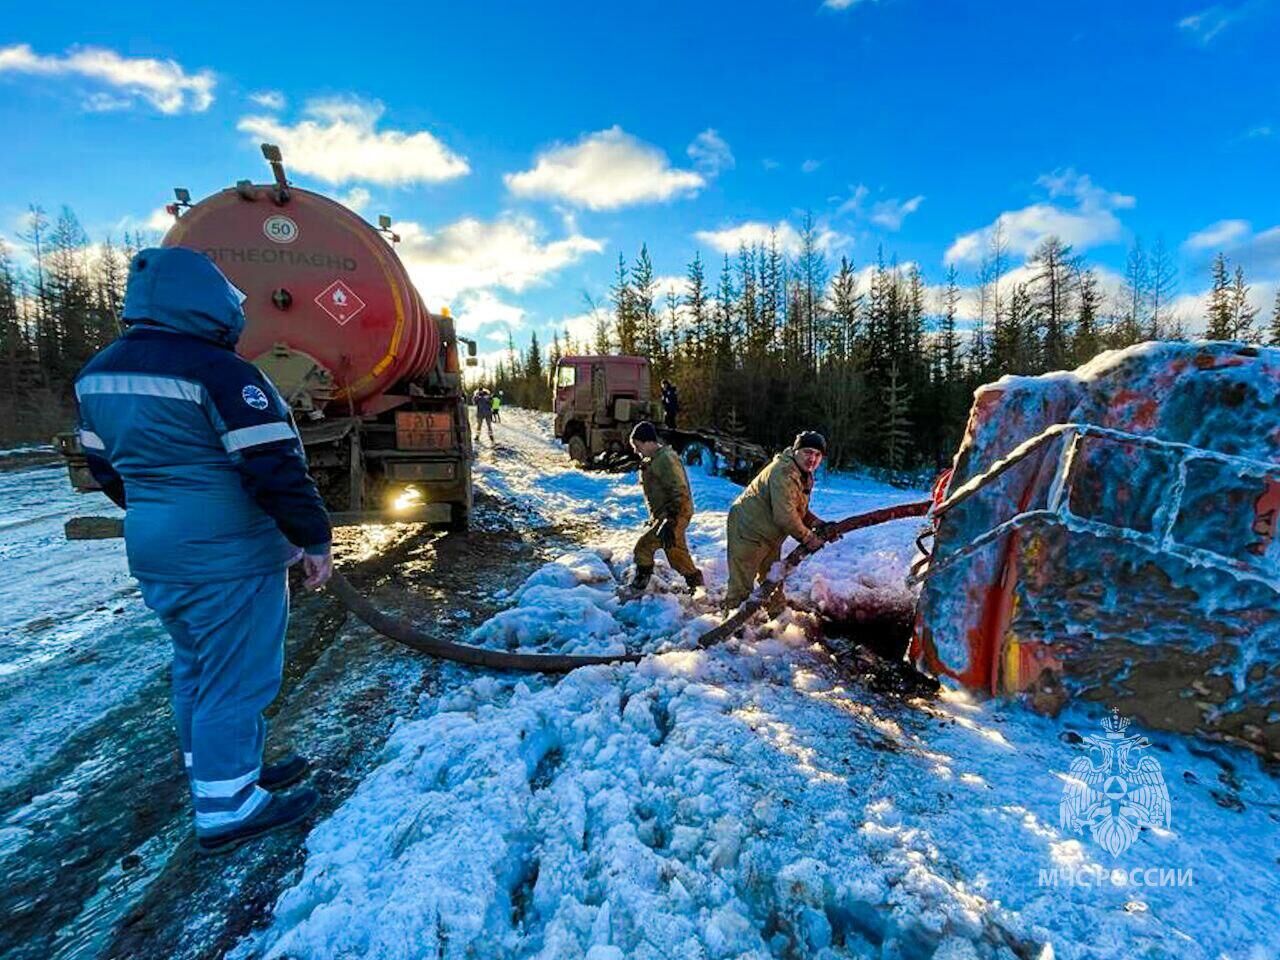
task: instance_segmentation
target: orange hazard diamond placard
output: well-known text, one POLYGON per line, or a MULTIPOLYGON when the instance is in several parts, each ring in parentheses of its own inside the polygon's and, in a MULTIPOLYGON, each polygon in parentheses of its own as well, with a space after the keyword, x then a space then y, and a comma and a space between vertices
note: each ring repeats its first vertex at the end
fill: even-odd
POLYGON ((357 315, 366 305, 343 280, 335 280, 315 298, 315 302, 341 326, 357 315))

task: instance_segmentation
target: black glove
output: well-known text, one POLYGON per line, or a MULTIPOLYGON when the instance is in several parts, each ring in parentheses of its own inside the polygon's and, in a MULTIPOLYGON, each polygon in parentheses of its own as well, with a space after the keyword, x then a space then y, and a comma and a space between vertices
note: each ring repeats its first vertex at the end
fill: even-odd
POLYGON ((666 518, 660 524, 657 531, 657 537, 665 549, 670 549, 674 547, 676 543, 676 521, 672 518, 666 518))

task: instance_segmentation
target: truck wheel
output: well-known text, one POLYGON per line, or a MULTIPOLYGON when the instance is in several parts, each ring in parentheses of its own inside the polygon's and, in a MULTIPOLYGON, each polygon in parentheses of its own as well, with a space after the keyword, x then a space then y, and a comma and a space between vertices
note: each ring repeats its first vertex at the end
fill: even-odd
POLYGON ((469 528, 469 510, 465 504, 455 503, 451 505, 451 514, 448 526, 449 531, 454 532, 466 532, 469 528))
POLYGON ((716 454, 708 444, 700 441, 692 441, 687 444, 682 452, 682 459, 685 465, 692 468, 706 476, 716 476, 720 473, 716 454))
POLYGON ((568 440, 568 451, 570 459, 582 466, 588 466, 590 462, 590 455, 585 440, 579 435, 575 435, 568 440))

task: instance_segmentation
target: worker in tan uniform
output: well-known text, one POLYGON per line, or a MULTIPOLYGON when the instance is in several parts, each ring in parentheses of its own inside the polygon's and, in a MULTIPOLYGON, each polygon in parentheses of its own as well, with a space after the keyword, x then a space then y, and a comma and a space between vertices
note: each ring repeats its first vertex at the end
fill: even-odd
POLYGON ((693 502, 687 475, 679 456, 669 445, 662 443, 653 422, 643 421, 634 428, 630 437, 632 447, 640 458, 640 477, 651 521, 634 548, 635 576, 629 587, 636 592, 644 590, 653 572, 655 555, 659 548, 663 550, 671 567, 683 576, 691 592, 703 585, 703 576, 691 556, 686 540, 686 531, 693 514, 693 502))
POLYGON ((826 453, 826 440, 820 433, 805 431, 797 435, 792 446, 778 454, 752 481, 732 505, 727 517, 727 535, 729 578, 724 607, 731 613, 749 596, 756 582, 765 580, 772 565, 780 560, 782 544, 788 535, 811 549, 817 549, 824 541, 815 530, 821 530, 823 522, 809 510, 815 472, 826 453))

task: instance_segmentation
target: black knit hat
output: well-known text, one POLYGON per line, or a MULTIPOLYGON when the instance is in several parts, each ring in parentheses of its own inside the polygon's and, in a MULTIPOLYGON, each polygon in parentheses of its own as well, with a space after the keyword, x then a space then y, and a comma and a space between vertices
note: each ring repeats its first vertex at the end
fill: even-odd
POLYGON ((641 421, 632 430, 630 437, 631 443, 640 442, 659 442, 659 436, 654 423, 647 421, 641 421))
POLYGON ((827 451, 827 443, 825 437, 821 434, 815 431, 803 431, 798 433, 793 444, 793 448, 797 450, 804 449, 813 449, 825 455, 827 451))

